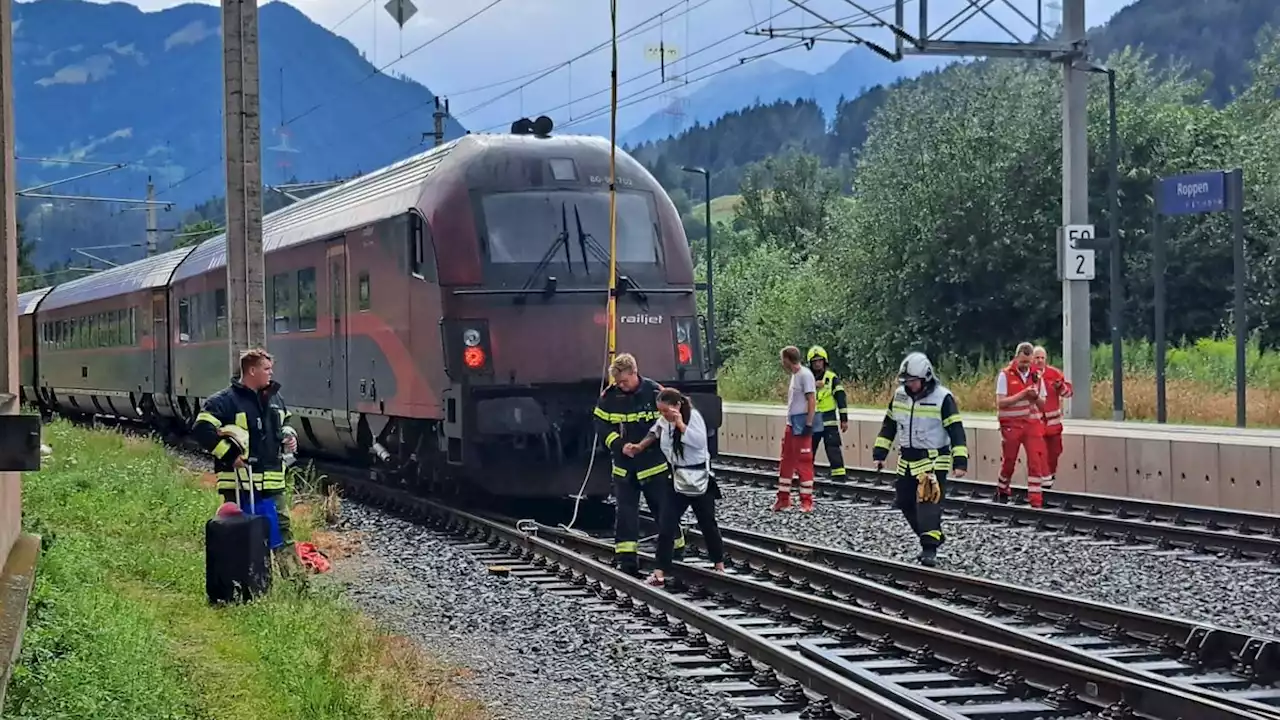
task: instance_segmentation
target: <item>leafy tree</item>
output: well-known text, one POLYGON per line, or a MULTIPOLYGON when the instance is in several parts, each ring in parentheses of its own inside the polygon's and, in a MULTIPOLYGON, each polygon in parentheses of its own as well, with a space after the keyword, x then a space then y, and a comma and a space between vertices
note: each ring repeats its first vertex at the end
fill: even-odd
POLYGON ((829 227, 830 208, 839 191, 837 173, 822 167, 817 156, 801 153, 792 153, 778 158, 770 158, 748 170, 741 186, 742 204, 739 212, 757 241, 781 243, 804 258, 813 250, 812 241, 825 235, 829 227))
POLYGON ((173 244, 173 248, 179 248, 197 245, 221 233, 221 227, 211 220, 200 220, 183 226, 175 236, 173 244))

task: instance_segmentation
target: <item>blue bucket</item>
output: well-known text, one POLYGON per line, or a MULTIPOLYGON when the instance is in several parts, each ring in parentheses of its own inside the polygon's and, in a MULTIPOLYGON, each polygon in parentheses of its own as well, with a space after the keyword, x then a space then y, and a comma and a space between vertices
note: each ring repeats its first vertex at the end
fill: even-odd
POLYGON ((240 507, 247 515, 260 516, 266 518, 269 530, 268 541, 269 547, 273 550, 284 545, 280 529, 277 502, 277 498, 255 495, 253 499, 256 502, 251 502, 247 494, 242 494, 240 507))

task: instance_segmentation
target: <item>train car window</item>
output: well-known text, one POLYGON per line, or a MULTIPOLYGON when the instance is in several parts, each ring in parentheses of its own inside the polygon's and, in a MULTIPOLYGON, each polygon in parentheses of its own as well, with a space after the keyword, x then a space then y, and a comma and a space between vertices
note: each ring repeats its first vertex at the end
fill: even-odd
POLYGON ((272 277, 272 304, 273 332, 278 333, 288 333, 293 315, 293 284, 289 273, 280 273, 272 277))
POLYGON ((298 319, 297 326, 300 331, 316 330, 317 315, 316 294, 316 271, 313 267, 299 270, 297 275, 298 301, 298 319))
POLYGON ((550 158, 548 162, 554 180, 559 181, 577 181, 576 168, 574 162, 571 158, 550 158))
POLYGON ((214 291, 215 335, 216 338, 223 338, 227 336, 227 300, 226 289, 217 289, 214 291))
POLYGON ((179 334, 178 338, 180 343, 190 342, 190 310, 189 299, 185 297, 180 299, 179 306, 179 316, 178 320, 179 330, 179 334))
POLYGON ((129 336, 128 345, 136 345, 138 339, 137 334, 136 311, 134 307, 130 307, 128 313, 128 330, 129 336))
POLYGON ((410 273, 420 277, 424 277, 425 247, 425 221, 419 216, 412 213, 410 217, 409 244, 410 273))
POLYGON ((362 271, 358 277, 358 309, 361 311, 366 311, 370 309, 371 305, 371 299, 370 276, 368 271, 362 271))

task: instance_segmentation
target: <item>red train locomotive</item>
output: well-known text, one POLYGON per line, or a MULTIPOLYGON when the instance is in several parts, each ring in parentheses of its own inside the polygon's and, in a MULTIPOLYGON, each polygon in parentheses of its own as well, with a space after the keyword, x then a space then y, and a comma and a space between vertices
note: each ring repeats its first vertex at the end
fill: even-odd
MULTIPOLYGON (((469 135, 274 212, 264 219, 268 339, 285 399, 295 414, 303 454, 368 461, 404 477, 449 484, 463 481, 496 496, 561 497, 578 491, 594 451, 591 412, 605 366, 609 257, 609 142, 592 136, 469 135)), ((203 400, 227 384, 227 312, 225 236, 180 249, 20 296, 22 395, 48 411, 121 417, 179 431, 189 427, 203 400)), ((692 393, 709 421, 718 427, 721 407, 703 354, 690 251, 674 206, 653 177, 628 155, 617 152, 618 348, 635 354, 644 374, 692 393)), ((595 462, 587 495, 608 494, 609 462, 595 462)))

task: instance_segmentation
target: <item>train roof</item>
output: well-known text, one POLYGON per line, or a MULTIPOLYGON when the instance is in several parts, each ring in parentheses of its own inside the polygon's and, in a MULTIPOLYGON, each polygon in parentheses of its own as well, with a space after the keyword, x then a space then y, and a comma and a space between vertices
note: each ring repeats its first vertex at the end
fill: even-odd
POLYGON ((21 293, 17 295, 18 316, 33 314, 41 299, 45 297, 53 288, 51 287, 46 287, 21 293))
POLYGON ((187 247, 170 251, 83 277, 55 286, 40 307, 41 312, 77 305, 142 290, 163 287, 169 284, 174 271, 194 248, 187 247))
MULTIPOLYGON (((464 137, 364 175, 271 213, 263 218, 263 250, 267 253, 400 215, 415 206, 422 191, 422 182, 432 173, 459 142, 473 136, 464 137)), ((226 236, 224 232, 204 242, 182 263, 172 280, 178 281, 224 267, 226 263, 226 236)))

